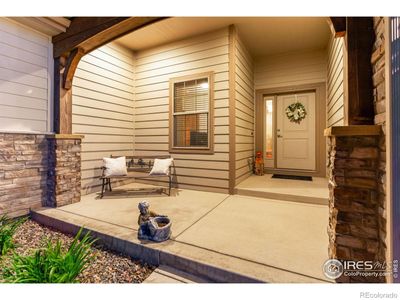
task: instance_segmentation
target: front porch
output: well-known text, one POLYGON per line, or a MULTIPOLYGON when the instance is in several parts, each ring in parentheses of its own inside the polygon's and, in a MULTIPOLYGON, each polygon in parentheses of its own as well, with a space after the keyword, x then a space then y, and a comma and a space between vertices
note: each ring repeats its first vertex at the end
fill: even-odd
MULTIPOLYGON (((82 225, 96 234, 103 242, 113 249, 156 265, 167 265, 213 282, 327 282, 322 272, 322 265, 328 257, 328 238, 326 232, 328 221, 328 206, 226 194, 179 189, 170 197, 152 194, 106 196, 101 200, 96 193, 83 196, 81 202, 61 207, 42 210, 33 212, 33 218, 40 222, 57 228, 62 231, 74 232, 82 225), (168 215, 172 220, 172 239, 161 244, 141 242, 137 238, 137 229, 138 203, 144 199, 150 202, 151 209, 159 213, 168 215)), ((144 185, 135 183, 128 186, 137 188, 144 185)))

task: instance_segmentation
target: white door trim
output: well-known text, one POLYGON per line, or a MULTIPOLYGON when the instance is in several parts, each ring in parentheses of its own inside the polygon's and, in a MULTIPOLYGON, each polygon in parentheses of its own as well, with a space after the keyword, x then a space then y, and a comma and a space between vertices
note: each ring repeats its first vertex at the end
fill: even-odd
MULTIPOLYGON (((316 131, 317 136, 316 143, 317 147, 316 158, 316 170, 314 171, 283 169, 278 169, 275 164, 273 169, 265 169, 266 172, 277 172, 283 174, 304 175, 320 177, 326 177, 326 170, 327 172, 326 163, 327 156, 326 149, 326 138, 323 133, 326 126, 326 82, 319 82, 317 83, 300 85, 256 90, 255 125, 256 123, 255 134, 255 151, 259 151, 264 152, 264 130, 265 126, 264 119, 264 97, 290 93, 310 92, 314 91, 316 96, 316 131)), ((276 158, 276 152, 274 154, 276 158)))

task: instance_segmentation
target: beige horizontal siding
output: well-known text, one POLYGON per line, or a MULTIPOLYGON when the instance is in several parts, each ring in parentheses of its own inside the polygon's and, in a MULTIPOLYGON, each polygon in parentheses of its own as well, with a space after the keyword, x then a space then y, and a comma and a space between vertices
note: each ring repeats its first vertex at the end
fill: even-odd
POLYGON ((13 131, 24 131, 47 132, 51 131, 50 120, 49 102, 51 98, 52 46, 49 37, 39 33, 14 21, 4 18, 0 18, 0 130, 13 131))
POLYGON ((73 132, 85 135, 82 145, 82 187, 83 193, 98 191, 100 187, 100 182, 102 158, 112 155, 132 155, 134 146, 133 139, 134 134, 133 130, 134 72, 134 58, 133 53, 115 44, 111 43, 98 49, 83 57, 78 66, 73 82, 73 132))
MULTIPOLYGON (((228 50, 229 44, 228 28, 220 30, 136 53, 135 86, 135 108, 134 127, 135 155, 152 155, 169 154, 169 82, 170 78, 212 71, 214 75, 214 154, 210 155, 194 154, 172 154, 175 160, 176 180, 180 188, 214 191, 227 193, 229 184, 229 114, 228 110, 229 96, 228 50)), ((162 178, 154 181, 158 184, 166 185, 166 179, 162 178)))
POLYGON ((344 90, 343 79, 344 65, 343 58, 344 44, 344 40, 341 36, 340 38, 331 38, 328 49, 328 57, 327 80, 327 126, 339 126, 344 125, 344 90))
POLYGON ((253 63, 252 58, 238 35, 236 33, 235 50, 235 126, 235 157, 236 161, 235 166, 235 183, 236 185, 251 175, 252 171, 250 161, 252 160, 254 153, 254 137, 253 133, 254 129, 254 78, 253 63))
POLYGON ((323 50, 319 51, 298 52, 275 55, 260 59, 255 62, 254 81, 256 89, 263 89, 307 84, 327 81, 326 80, 326 70, 327 66, 326 57, 326 52, 323 50))

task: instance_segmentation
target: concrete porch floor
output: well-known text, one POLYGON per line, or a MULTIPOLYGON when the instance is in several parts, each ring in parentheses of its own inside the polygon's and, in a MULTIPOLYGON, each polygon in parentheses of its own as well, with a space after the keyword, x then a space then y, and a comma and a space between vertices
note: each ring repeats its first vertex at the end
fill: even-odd
MULTIPOLYGON (((76 226, 82 226, 98 234, 104 242, 129 255, 141 258, 155 264, 164 264, 198 276, 207 277, 210 281, 231 282, 245 281, 280 282, 328 282, 322 272, 322 266, 327 258, 328 237, 326 232, 328 219, 328 206, 235 195, 230 195, 189 190, 176 190, 172 196, 148 194, 109 195, 100 200, 97 194, 90 194, 82 197, 81 202, 59 208, 42 210, 33 213, 33 219, 64 231, 76 231, 76 226), (158 213, 168 215, 172 220, 172 233, 171 240, 161 243, 142 242, 137 239, 137 231, 138 203, 143 200, 149 201, 152 209, 158 213)), ((132 187, 145 186, 136 183, 127 186, 132 187)))

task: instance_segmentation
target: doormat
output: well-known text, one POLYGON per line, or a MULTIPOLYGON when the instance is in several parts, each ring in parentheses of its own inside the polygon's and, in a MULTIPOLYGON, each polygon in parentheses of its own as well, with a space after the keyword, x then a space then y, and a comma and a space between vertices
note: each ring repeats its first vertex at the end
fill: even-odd
POLYGON ((304 176, 292 175, 288 175, 274 174, 273 173, 272 178, 284 179, 299 180, 308 181, 312 181, 312 177, 310 176, 304 176))

